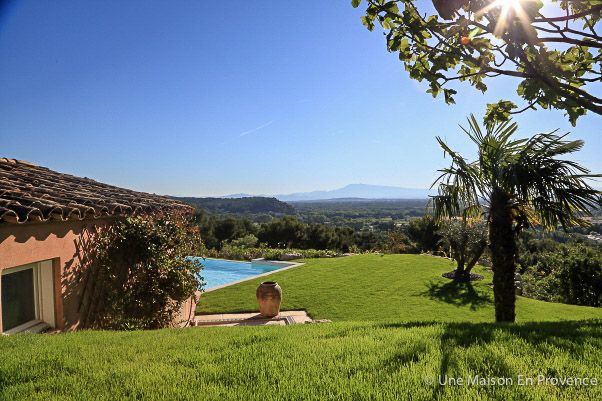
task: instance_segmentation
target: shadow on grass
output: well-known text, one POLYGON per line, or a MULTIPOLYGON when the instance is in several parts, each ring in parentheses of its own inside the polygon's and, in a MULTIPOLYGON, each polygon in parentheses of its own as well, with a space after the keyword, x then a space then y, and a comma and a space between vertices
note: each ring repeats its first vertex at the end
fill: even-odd
POLYGON ((455 281, 443 282, 433 280, 427 284, 427 290, 421 294, 430 298, 430 299, 442 301, 457 306, 468 306, 471 310, 475 310, 479 307, 485 305, 492 305, 493 303, 492 299, 486 295, 477 292, 471 282, 459 282, 455 281))
MULTIPOLYGON (((588 341, 602 342, 602 326, 600 321, 566 321, 562 322, 538 322, 518 324, 507 324, 485 323, 476 324, 464 323, 456 323, 446 324, 441 339, 441 360, 439 374, 444 377, 453 366, 453 354, 459 352, 473 345, 479 345, 497 342, 501 343, 509 336, 521 339, 527 347, 535 350, 543 355, 550 354, 550 348, 559 349, 574 357, 581 358, 588 349, 583 345, 588 341)), ((516 377, 516 374, 524 372, 514 372, 506 362, 495 355, 483 355, 483 359, 492 371, 493 376, 502 377, 516 377)), ((436 395, 443 390, 443 386, 437 386, 434 393, 436 395)), ((551 368, 547 366, 541 366, 541 370, 551 368)))
MULTIPOLYGON (((464 354, 469 347, 498 343, 507 345, 513 344, 512 339, 518 339, 524 342, 523 346, 543 355, 551 353, 551 348, 555 348, 575 358, 583 358, 588 349, 584 344, 593 342, 594 347, 602 347, 602 320, 587 320, 585 321, 535 322, 512 324, 484 323, 474 323, 408 322, 396 324, 387 324, 385 328, 398 329, 409 329, 417 327, 425 327, 429 325, 438 326, 443 329, 440 338, 440 358, 438 373, 440 377, 453 376, 450 372, 457 372, 456 355, 464 354)), ((487 366, 488 372, 473 372, 474 374, 487 375, 498 377, 514 377, 525 372, 515 372, 505 360, 497 355, 483 354, 473 361, 474 366, 487 366)), ((393 372, 401 366, 410 362, 417 363, 426 353, 420 343, 409 347, 404 343, 403 349, 384 362, 382 368, 393 372)), ((446 387, 438 384, 439 376, 434 382, 433 397, 435 400, 446 387)), ((542 371, 552 369, 550 366, 541 366, 542 371)), ((375 327, 383 327, 383 325, 375 325, 375 327)))
POLYGON ((522 340, 530 347, 554 346, 570 353, 580 355, 587 351, 583 346, 586 340, 593 340, 602 343, 602 320, 591 320, 565 321, 546 322, 504 323, 474 323, 464 322, 454 323, 429 321, 417 321, 394 323, 376 323, 371 326, 375 329, 383 328, 392 329, 403 329, 420 328, 432 326, 439 326, 443 328, 441 339, 442 343, 451 344, 455 349, 467 348, 473 345, 482 345, 502 340, 502 337, 509 335, 522 340))

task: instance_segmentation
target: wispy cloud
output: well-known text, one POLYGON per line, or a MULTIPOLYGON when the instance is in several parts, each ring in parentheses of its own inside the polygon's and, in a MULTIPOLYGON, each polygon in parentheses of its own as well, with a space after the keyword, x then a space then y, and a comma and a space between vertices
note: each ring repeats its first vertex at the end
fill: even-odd
POLYGON ((261 125, 249 130, 244 131, 240 133, 236 136, 233 136, 220 143, 220 145, 226 145, 240 138, 260 130, 265 128, 271 125, 275 122, 275 120, 271 120, 261 125))
POLYGON ((274 122, 274 120, 270 120, 270 121, 252 129, 242 132, 237 136, 242 137, 257 131, 267 127, 273 124, 274 122))

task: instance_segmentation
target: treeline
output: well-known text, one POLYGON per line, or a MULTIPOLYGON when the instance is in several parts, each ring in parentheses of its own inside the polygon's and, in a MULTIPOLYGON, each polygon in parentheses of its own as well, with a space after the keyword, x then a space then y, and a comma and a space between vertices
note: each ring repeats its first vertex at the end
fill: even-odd
POLYGON ((200 210, 195 213, 195 221, 199 225, 204 244, 209 249, 221 249, 225 244, 232 243, 242 244, 249 247, 259 245, 280 249, 289 248, 325 250, 336 250, 342 252, 373 250, 378 247, 383 241, 382 235, 369 231, 363 231, 357 232, 348 227, 336 227, 324 224, 307 224, 292 216, 277 218, 265 223, 256 223, 249 219, 230 216, 217 216, 200 210))
POLYGON ((394 253, 409 253, 430 252, 438 249, 441 237, 436 233, 437 227, 432 217, 428 216, 413 219, 407 225, 399 226, 388 225, 376 230, 355 230, 351 227, 317 223, 306 223, 293 216, 287 216, 272 219, 268 222, 258 223, 246 218, 214 215, 199 209, 195 215, 195 220, 200 229, 204 244, 209 249, 220 249, 227 244, 235 244, 248 247, 261 246, 280 249, 289 248, 325 250, 334 250, 342 252, 379 251, 394 253))
POLYGON ((383 243, 387 233, 407 224, 411 220, 427 214, 426 200, 343 200, 296 202, 290 204, 273 198, 261 197, 254 197, 230 199, 224 198, 205 198, 179 197, 178 199, 221 219, 230 217, 247 219, 255 223, 270 223, 272 219, 287 216, 292 216, 307 224, 321 224, 333 227, 349 227, 358 235, 366 239, 373 236, 383 243), (366 234, 373 231, 374 235, 366 234))
POLYGON ((295 215, 297 211, 290 204, 280 201, 276 198, 264 197, 226 198, 207 198, 185 197, 173 197, 176 199, 189 204, 199 209, 203 209, 210 213, 220 215, 225 214, 243 216, 250 216, 265 215, 272 216, 295 215))

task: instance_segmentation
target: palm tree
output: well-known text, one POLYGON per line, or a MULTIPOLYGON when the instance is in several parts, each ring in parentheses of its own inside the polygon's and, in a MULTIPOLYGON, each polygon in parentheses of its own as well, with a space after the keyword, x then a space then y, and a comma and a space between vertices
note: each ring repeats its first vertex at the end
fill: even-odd
POLYGON ((470 162, 448 147, 441 138, 437 136, 437 141, 452 160, 451 167, 439 170, 441 174, 432 186, 438 185, 438 195, 432 197, 432 205, 436 219, 455 216, 476 217, 485 213, 489 227, 489 244, 492 257, 495 313, 497 322, 513 322, 515 318, 515 293, 514 280, 517 251, 516 238, 522 229, 537 225, 548 229, 565 228, 576 225, 583 226, 589 224, 583 217, 601 204, 601 192, 592 188, 586 180, 602 175, 594 174, 574 161, 557 158, 577 151, 584 145, 582 140, 571 141, 565 140, 566 135, 556 135, 556 131, 534 135, 528 139, 511 139, 518 127, 516 123, 509 121, 486 126, 484 133, 472 114, 468 120, 469 128, 460 127, 478 147, 478 159, 470 162))

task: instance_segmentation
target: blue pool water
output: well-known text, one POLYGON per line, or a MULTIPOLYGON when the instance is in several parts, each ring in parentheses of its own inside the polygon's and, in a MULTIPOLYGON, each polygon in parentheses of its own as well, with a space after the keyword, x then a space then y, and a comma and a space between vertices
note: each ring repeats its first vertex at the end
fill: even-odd
POLYGON ((278 265, 274 265, 257 263, 215 259, 204 259, 200 258, 201 262, 204 267, 201 273, 201 275, 206 283, 205 290, 214 288, 218 286, 258 275, 264 273, 280 269, 292 265, 283 263, 278 265))

